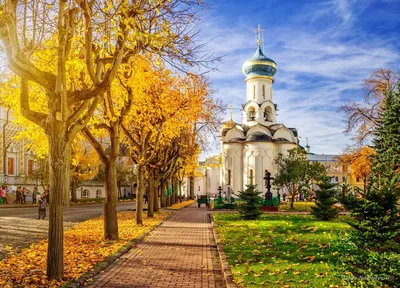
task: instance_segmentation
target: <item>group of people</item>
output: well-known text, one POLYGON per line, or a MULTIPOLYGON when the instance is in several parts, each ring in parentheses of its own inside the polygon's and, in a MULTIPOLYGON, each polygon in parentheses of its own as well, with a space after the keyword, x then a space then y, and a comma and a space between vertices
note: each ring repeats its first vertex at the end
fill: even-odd
POLYGON ((27 191, 25 187, 18 186, 16 192, 16 198, 14 202, 12 203, 21 204, 26 204, 26 199, 27 191))
MULTIPOLYGON (((35 186, 32 192, 32 203, 33 205, 38 204, 39 211, 38 212, 38 219, 44 219, 46 216, 46 206, 49 202, 49 188, 46 188, 43 193, 39 193, 38 188, 36 187, 35 186)), ((26 204, 26 197, 29 191, 24 187, 18 186, 16 190, 16 198, 14 202, 12 203, 19 204, 26 204)), ((0 197, 2 201, 4 204, 8 204, 7 198, 8 194, 7 183, 3 183, 1 187, 0 188, 0 197)))

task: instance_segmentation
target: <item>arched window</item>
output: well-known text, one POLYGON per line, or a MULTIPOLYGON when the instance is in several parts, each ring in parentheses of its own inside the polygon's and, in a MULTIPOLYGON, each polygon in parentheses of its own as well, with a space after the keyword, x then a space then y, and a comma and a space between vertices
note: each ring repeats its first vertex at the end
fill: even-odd
POLYGON ((256 87, 257 86, 253 85, 253 99, 255 99, 256 91, 256 87))
POLYGON ((270 87, 270 99, 272 99, 272 87, 270 87))
POLYGON ((89 198, 90 193, 88 189, 84 189, 82 192, 82 198, 85 199, 89 198))
POLYGON ((254 173, 252 169, 250 169, 249 173, 250 171, 249 175, 250 174, 249 176, 250 180, 250 184, 253 184, 254 182, 253 183, 254 179, 253 181, 254 177, 254 173))
POLYGON ((265 99, 265 85, 262 86, 262 91, 263 99, 265 99))
POLYGON ((273 113, 272 112, 272 108, 269 106, 267 106, 264 111, 264 120, 267 121, 272 122, 273 120, 273 116, 272 118, 273 113))
POLYGON ((96 198, 101 198, 101 193, 102 195, 101 191, 102 193, 101 189, 97 189, 96 192, 96 198))
POLYGON ((254 121, 256 117, 255 108, 253 107, 249 107, 248 112, 248 121, 254 121))
POLYGON ((228 172, 228 174, 227 185, 231 185, 231 171, 229 168, 227 172, 228 172))

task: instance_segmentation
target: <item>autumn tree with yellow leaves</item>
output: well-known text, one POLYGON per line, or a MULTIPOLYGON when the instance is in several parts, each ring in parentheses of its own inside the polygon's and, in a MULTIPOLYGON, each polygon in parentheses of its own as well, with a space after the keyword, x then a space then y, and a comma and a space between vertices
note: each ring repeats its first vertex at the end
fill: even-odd
POLYGON ((47 136, 49 151, 50 195, 48 251, 47 260, 47 274, 49 278, 61 279, 63 275, 63 205, 68 203, 69 175, 72 142, 75 137, 86 125, 116 76, 121 64, 144 50, 152 51, 179 63, 202 61, 195 57, 197 51, 193 47, 192 35, 194 32, 192 24, 196 16, 196 8, 200 2, 179 0, 161 1, 90 1, 86 0, 70 1, 61 0, 51 3, 39 1, 0 0, 0 37, 1 47, 6 59, 8 68, 18 77, 19 95, 21 114, 30 121, 43 128, 47 136), (45 96, 45 105, 39 110, 34 109, 36 90, 45 96))
POLYGON ((363 179, 364 192, 366 191, 369 177, 371 172, 371 162, 373 159, 373 155, 375 155, 375 150, 367 146, 362 147, 354 150, 350 150, 344 153, 338 157, 339 163, 346 166, 350 167, 350 173, 353 178, 358 178, 363 179))

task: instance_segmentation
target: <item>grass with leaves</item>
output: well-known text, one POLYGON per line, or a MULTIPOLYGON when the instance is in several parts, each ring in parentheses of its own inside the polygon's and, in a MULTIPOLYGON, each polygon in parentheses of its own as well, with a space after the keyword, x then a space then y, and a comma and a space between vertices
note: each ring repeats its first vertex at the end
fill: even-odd
POLYGON ((116 252, 132 240, 138 237, 168 217, 169 213, 156 213, 154 218, 149 218, 143 214, 144 226, 136 225, 135 212, 118 212, 119 241, 109 241, 104 239, 103 217, 101 217, 89 220, 81 223, 65 231, 64 236, 64 276, 63 281, 48 280, 46 276, 47 240, 43 240, 34 244, 18 253, 14 253, 10 252, 7 258, 0 262, 0 287, 59 287, 64 285, 68 282, 78 278, 87 272, 94 266, 116 252))
POLYGON ((174 210, 179 210, 191 205, 195 203, 197 201, 193 200, 188 200, 186 201, 182 201, 184 202, 174 204, 168 207, 167 208, 167 209, 174 210))
POLYGON ((279 211, 298 212, 311 212, 311 207, 315 206, 315 202, 294 202, 294 209, 290 209, 290 203, 286 202, 285 203, 281 203, 281 204, 279 207, 279 211))
POLYGON ((313 216, 305 215, 263 215, 261 219, 252 221, 240 220, 238 214, 214 214, 214 219, 218 233, 222 243, 236 283, 245 287, 337 287, 342 286, 341 280, 334 275, 336 269, 335 265, 338 259, 336 240, 347 232, 350 227, 339 219, 335 221, 318 221, 313 216))

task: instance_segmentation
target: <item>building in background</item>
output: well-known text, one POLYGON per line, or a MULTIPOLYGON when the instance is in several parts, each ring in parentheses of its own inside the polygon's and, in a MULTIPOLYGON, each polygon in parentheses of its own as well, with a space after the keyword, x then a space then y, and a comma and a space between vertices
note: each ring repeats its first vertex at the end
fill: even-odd
MULTIPOLYGON (((358 188, 364 190, 363 181, 362 179, 353 177, 351 174, 351 170, 349 166, 340 164, 337 158, 340 155, 328 154, 315 154, 308 152, 308 160, 312 162, 317 162, 321 164, 325 167, 328 176, 332 177, 332 181, 339 184, 339 185, 346 184, 350 185, 353 191, 358 188)), ((308 144, 307 145, 309 148, 308 144)))
MULTIPOLYGON (((217 195, 218 191, 218 188, 221 184, 221 170, 222 164, 221 157, 218 155, 207 158, 205 161, 198 162, 200 163, 194 174, 194 196, 209 195, 217 195)), ((182 189, 185 197, 189 197, 190 193, 190 182, 189 178, 186 178, 183 184, 182 189)))
MULTIPOLYGON (((38 168, 35 159, 35 155, 33 151, 29 151, 25 148, 25 144, 23 140, 20 141, 15 138, 22 128, 13 122, 14 118, 10 109, 6 107, 0 106, 0 185, 4 183, 8 183, 8 188, 10 192, 15 191, 18 186, 25 187, 28 191, 29 194, 33 189, 37 185, 39 192, 43 192, 43 188, 38 181, 29 176, 38 168)), ((105 188, 103 182, 89 181, 85 181, 77 188, 77 198, 105 198, 105 188)), ((132 191, 131 186, 121 186, 122 191, 132 191)), ((11 192, 9 196, 12 199, 14 195, 11 192)))

